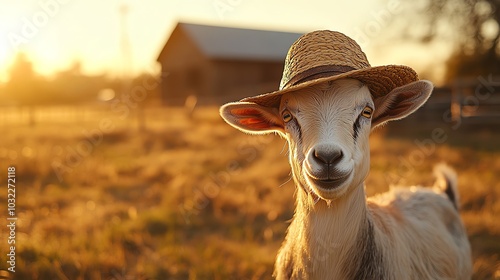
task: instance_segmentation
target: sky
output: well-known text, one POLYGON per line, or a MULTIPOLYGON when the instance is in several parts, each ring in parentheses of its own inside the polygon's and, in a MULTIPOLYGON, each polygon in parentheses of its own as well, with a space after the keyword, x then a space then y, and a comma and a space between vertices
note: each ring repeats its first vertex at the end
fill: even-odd
POLYGON ((438 63, 446 54, 446 46, 432 46, 432 51, 410 45, 402 45, 380 44, 379 39, 389 28, 393 19, 401 15, 402 0, 325 1, 321 0, 140 0, 24 0, 15 1, 0 0, 0 81, 8 80, 8 70, 12 63, 17 52, 24 52, 32 60, 37 73, 48 76, 67 69, 76 62, 80 60, 84 74, 103 74, 118 75, 157 71, 156 58, 161 50, 178 21, 258 29, 287 31, 303 33, 320 29, 328 29, 342 32, 356 40, 366 53, 372 65, 393 64, 409 64, 418 71, 426 71, 430 68, 439 74, 440 69, 438 63))

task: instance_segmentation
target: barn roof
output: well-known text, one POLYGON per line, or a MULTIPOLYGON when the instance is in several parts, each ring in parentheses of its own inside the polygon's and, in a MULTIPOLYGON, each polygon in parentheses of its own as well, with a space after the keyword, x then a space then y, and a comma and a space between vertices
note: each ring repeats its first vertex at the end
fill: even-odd
MULTIPOLYGON (((216 58, 259 60, 284 60, 291 44, 303 34, 297 33, 237 28, 183 23, 178 23, 177 27, 173 30, 181 29, 194 41, 203 53, 209 57, 216 58)), ((162 55, 164 48, 157 59, 159 60, 162 55)), ((167 40, 165 47, 169 44, 167 40)))

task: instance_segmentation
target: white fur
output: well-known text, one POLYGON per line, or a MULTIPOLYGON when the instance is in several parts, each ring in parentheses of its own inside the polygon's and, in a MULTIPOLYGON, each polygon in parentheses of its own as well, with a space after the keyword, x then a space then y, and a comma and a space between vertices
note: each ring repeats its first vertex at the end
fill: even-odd
POLYGON ((471 265, 470 248, 465 230, 455 206, 459 204, 456 180, 451 171, 441 168, 440 177, 443 182, 451 182, 456 199, 454 203, 443 193, 446 187, 426 188, 396 188, 387 193, 369 199, 365 197, 364 181, 368 173, 370 157, 368 137, 372 128, 390 120, 403 118, 417 109, 426 101, 432 90, 432 84, 426 81, 419 81, 393 90, 389 95, 379 98, 373 98, 367 87, 356 80, 346 79, 313 86, 307 89, 283 95, 279 108, 268 108, 252 103, 231 103, 221 107, 221 114, 228 123, 245 132, 256 133, 278 132, 288 140, 293 177, 298 189, 295 214, 277 258, 275 269, 276 278, 283 279, 471 279, 471 265), (366 106, 375 109, 370 119, 360 115, 366 106), (294 118, 286 123, 281 116, 288 111, 294 118))

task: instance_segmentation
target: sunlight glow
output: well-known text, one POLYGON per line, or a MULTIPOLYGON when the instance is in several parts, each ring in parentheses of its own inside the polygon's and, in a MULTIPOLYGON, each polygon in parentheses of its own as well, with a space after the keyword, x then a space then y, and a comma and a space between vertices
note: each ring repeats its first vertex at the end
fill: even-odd
POLYGON ((112 100, 115 96, 115 92, 113 89, 107 88, 108 89, 104 89, 98 92, 98 100, 103 101, 108 101, 112 100))
MULTIPOLYGON (((5 81, 8 68, 12 62, 17 50, 23 51, 32 61, 37 73, 50 76, 66 69, 75 61, 81 61, 83 71, 87 74, 102 74, 121 75, 125 72, 135 74, 152 68, 169 35, 178 21, 225 26, 303 32, 321 29, 328 29, 343 32, 359 41, 366 53, 370 53, 371 41, 376 39, 389 25, 390 19, 398 15, 399 0, 389 0, 385 2, 364 0, 363 5, 323 0, 312 0, 306 4, 296 0, 287 2, 259 0, 247 1, 161 0, 150 0, 147 5, 138 0, 103 1, 97 0, 80 1, 72 0, 44 0, 29 2, 10 2, 2 7, 0 13, 0 82, 5 81), (129 49, 124 51, 123 46, 124 35, 130 44, 129 49), (125 4, 128 8, 126 15, 120 13, 120 9, 125 4), (130 63, 124 63, 125 53, 129 53, 130 63), (12 35, 19 40, 13 46, 12 35), (276 9, 282 12, 276 14, 276 9)), ((389 63, 398 63, 392 59, 389 63)))

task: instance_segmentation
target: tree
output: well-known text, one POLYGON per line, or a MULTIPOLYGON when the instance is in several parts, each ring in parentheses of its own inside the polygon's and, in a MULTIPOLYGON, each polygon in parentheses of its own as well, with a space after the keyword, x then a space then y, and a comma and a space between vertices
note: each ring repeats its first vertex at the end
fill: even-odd
POLYGON ((42 77, 38 77, 33 68, 33 64, 24 53, 18 53, 14 62, 9 71, 9 79, 5 87, 6 95, 7 98, 19 105, 25 105, 34 106, 43 98, 41 89, 43 81, 42 77))
POLYGON ((399 34, 403 34, 403 39, 413 39, 423 43, 428 43, 437 41, 452 42, 453 49, 446 65, 446 80, 450 81, 457 77, 472 76, 488 73, 500 73, 500 0, 419 0, 415 1, 407 1, 403 8, 403 16, 398 17, 399 34))
POLYGON ((19 106, 27 106, 28 110, 30 125, 34 125, 35 121, 34 116, 34 108, 44 97, 44 92, 43 88, 44 84, 44 80, 36 75, 31 62, 24 53, 18 53, 9 73, 10 77, 5 87, 5 97, 19 106))

